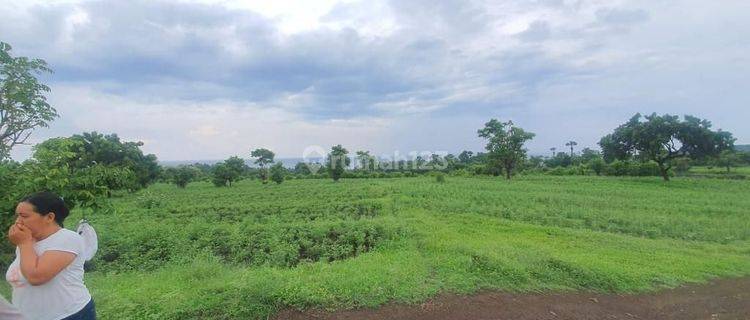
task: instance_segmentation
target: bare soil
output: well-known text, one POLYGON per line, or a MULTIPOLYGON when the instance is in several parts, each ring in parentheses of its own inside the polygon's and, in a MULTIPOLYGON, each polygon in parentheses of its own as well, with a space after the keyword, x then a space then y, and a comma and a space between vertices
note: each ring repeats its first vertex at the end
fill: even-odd
POLYGON ((522 294, 496 292, 482 292, 469 296, 449 294, 440 295, 421 304, 414 305, 400 304, 388 304, 375 309, 363 309, 339 310, 331 312, 320 310, 285 310, 278 314, 276 319, 329 319, 342 320, 347 319, 358 320, 375 319, 490 320, 511 319, 515 320, 536 319, 672 319, 678 320, 697 319, 719 320, 730 319, 741 319, 750 320, 750 278, 724 279, 700 285, 689 285, 648 294, 630 295, 582 293, 522 294))

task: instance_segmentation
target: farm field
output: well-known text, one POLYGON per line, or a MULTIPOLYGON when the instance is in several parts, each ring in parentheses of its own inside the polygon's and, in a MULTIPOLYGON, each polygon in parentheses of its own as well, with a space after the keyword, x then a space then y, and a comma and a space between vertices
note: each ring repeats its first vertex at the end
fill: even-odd
MULTIPOLYGON (((666 183, 659 178, 621 178, 582 176, 523 176, 511 181, 489 177, 447 177, 443 184, 430 177, 383 179, 289 180, 280 185, 262 185, 256 180, 244 180, 228 188, 217 188, 206 182, 193 183, 183 190, 163 183, 113 199, 116 213, 89 217, 100 235, 100 250, 85 280, 96 300, 98 313, 104 319, 200 319, 264 319, 285 308, 320 308, 335 309, 379 305, 389 302, 417 303, 440 293, 471 293, 483 289, 511 292, 588 291, 602 293, 638 293, 713 279, 750 275, 750 180, 676 178, 666 183)), ((77 221, 82 213, 76 210, 69 221, 77 221)))

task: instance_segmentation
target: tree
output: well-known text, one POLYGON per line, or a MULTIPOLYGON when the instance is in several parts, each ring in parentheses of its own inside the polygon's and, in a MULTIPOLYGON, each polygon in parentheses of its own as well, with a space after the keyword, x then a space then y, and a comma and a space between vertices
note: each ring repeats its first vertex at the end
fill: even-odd
POLYGON ((593 160, 602 158, 601 154, 599 151, 591 149, 587 147, 587 148, 582 149, 580 158, 582 163, 589 163, 593 160))
POLYGON ((278 184, 281 184, 284 180, 285 173, 286 169, 283 166, 281 162, 279 162, 270 167, 270 176, 271 180, 278 184))
POLYGON ((660 116, 655 113, 644 117, 640 114, 634 115, 629 121, 615 129, 614 132, 602 138, 599 143, 602 148, 604 159, 629 159, 636 153, 642 158, 654 161, 658 166, 661 175, 665 181, 669 181, 669 171, 672 166, 672 160, 681 157, 687 157, 691 159, 703 159, 716 156, 723 150, 731 149, 735 140, 730 133, 722 130, 712 131, 709 121, 686 115, 682 121, 678 117, 667 114, 660 116))
POLYGON ((64 157, 64 164, 72 168, 83 169, 97 165, 125 168, 133 172, 133 182, 126 185, 108 185, 111 190, 125 189, 134 190, 143 188, 157 179, 161 169, 154 154, 144 155, 140 148, 144 144, 140 142, 124 142, 115 134, 106 135, 95 132, 84 132, 84 133, 65 138, 52 138, 34 146, 36 159, 43 162, 56 161, 62 160, 61 155, 70 154, 64 157))
POLYGON ((473 152, 464 150, 459 154, 458 159, 459 162, 465 164, 469 164, 472 162, 473 158, 473 152))
POLYGON ((370 155, 369 151, 357 151, 356 153, 357 161, 359 165, 361 170, 366 171, 370 171, 375 170, 376 164, 376 159, 374 156, 370 155))
POLYGON ((551 147, 553 148, 550 148, 551 153, 552 151, 552 157, 554 158, 556 156, 556 152, 557 148, 556 147, 551 147))
POLYGON ((557 153, 555 157, 549 158, 545 161, 546 166, 551 168, 558 167, 568 167, 572 165, 573 163, 573 159, 569 154, 562 152, 558 153, 557 153))
POLYGON ((115 166, 122 166, 131 169, 136 176, 137 181, 139 188, 144 188, 149 184, 156 180, 161 170, 155 155, 151 154, 144 155, 140 148, 143 146, 143 142, 122 142, 116 133, 106 135, 95 132, 85 132, 70 138, 79 140, 83 142, 83 148, 81 156, 81 165, 85 165, 86 162, 93 162, 115 166))
POLYGON ((166 174, 169 178, 169 182, 170 182, 181 188, 184 188, 198 176, 200 172, 198 168, 191 166, 182 165, 175 168, 174 167, 166 169, 166 174))
POLYGON ((293 170, 293 171, 295 174, 304 175, 310 175, 311 173, 307 163, 303 162, 298 162, 295 166, 293 170))
POLYGON ((726 172, 729 173, 731 167, 737 166, 740 162, 740 157, 732 150, 723 150, 717 157, 715 163, 718 166, 726 168, 726 172))
POLYGON ((267 168, 266 170, 266 165, 273 163, 275 154, 271 151, 267 149, 263 148, 259 148, 251 151, 251 157, 255 158, 257 159, 253 162, 260 167, 259 173, 259 177, 264 185, 267 183, 268 175, 267 168))
POLYGON ((56 110, 48 104, 44 95, 50 91, 49 87, 39 82, 36 76, 52 72, 43 59, 30 59, 26 57, 14 57, 10 55, 11 45, 0 41, 0 160, 9 158, 11 149, 16 145, 24 144, 34 129, 40 127, 47 127, 48 123, 58 116, 56 110))
POLYGON ((212 171, 212 180, 213 184, 217 187, 223 187, 227 186, 229 181, 231 181, 232 177, 232 173, 223 161, 214 165, 212 171))
POLYGON ((571 151, 570 154, 571 158, 574 157, 574 146, 578 145, 577 144, 577 142, 571 140, 565 144, 565 146, 569 146, 571 151))
POLYGON ((236 156, 232 156, 223 162, 216 164, 213 169, 213 183, 217 186, 227 186, 231 187, 232 183, 233 182, 241 180, 243 174, 248 168, 243 159, 236 156))
POLYGON ((526 163, 527 167, 533 169, 538 169, 543 167, 544 161, 544 157, 542 156, 531 156, 526 163))
POLYGON ((535 134, 525 131, 521 128, 513 125, 512 120, 504 123, 492 118, 490 121, 486 123, 484 128, 477 131, 479 136, 488 140, 486 147, 488 152, 489 160, 488 166, 497 168, 501 167, 505 169, 506 179, 511 179, 514 168, 526 158, 526 150, 523 146, 526 141, 533 139, 535 134))
POLYGON ((348 156, 348 151, 340 145, 335 145, 337 146, 333 146, 331 152, 327 155, 326 160, 326 166, 330 173, 332 179, 337 182, 341 177, 346 169, 350 164, 350 159, 348 156))

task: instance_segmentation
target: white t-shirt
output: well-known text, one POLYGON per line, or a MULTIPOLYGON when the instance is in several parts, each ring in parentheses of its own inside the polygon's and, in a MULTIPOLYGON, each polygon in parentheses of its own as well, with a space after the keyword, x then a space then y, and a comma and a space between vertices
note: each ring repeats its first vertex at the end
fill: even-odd
POLYGON ((23 318, 19 311, 9 303, 7 301, 4 297, 0 296, 0 319, 5 320, 23 320, 23 318))
POLYGON ((84 274, 83 239, 75 232, 63 228, 44 239, 35 243, 34 248, 39 257, 46 251, 54 250, 75 253, 76 257, 74 261, 49 281, 41 285, 31 286, 21 272, 19 261, 19 249, 16 247, 16 257, 10 266, 6 274, 6 280, 12 285, 12 302, 25 318, 37 320, 60 320, 81 310, 91 299, 90 293, 84 284, 83 278, 84 274))

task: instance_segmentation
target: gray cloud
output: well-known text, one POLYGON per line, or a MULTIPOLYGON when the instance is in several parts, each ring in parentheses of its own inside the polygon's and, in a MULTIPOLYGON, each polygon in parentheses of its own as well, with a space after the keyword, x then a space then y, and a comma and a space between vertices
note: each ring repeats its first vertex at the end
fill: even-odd
MULTIPOLYGON (((710 7, 696 0, 675 8, 666 2, 556 1, 497 2, 493 1, 407 1, 339 3, 319 19, 319 26, 290 34, 281 29, 277 19, 252 11, 198 3, 151 1, 87 1, 78 3, 0 6, 0 38, 14 45, 15 53, 47 59, 56 73, 49 79, 53 89, 60 86, 123 99, 122 108, 171 110, 179 113, 180 105, 231 106, 237 110, 249 105, 252 110, 283 110, 284 116, 313 125, 324 125, 334 120, 378 119, 393 124, 390 128, 406 141, 383 140, 371 143, 376 146, 425 144, 425 139, 408 133, 452 122, 471 133, 460 140, 434 145, 478 146, 474 132, 488 117, 515 118, 539 133, 531 148, 541 153, 562 136, 583 136, 590 145, 604 132, 633 112, 694 113, 708 118, 743 137, 749 136, 727 113, 746 115, 747 94, 726 88, 722 83, 748 86, 750 81, 737 71, 749 69, 750 63, 744 56, 750 41, 740 30, 750 26, 741 17, 749 11, 746 5, 710 7), (682 17, 711 16, 690 24, 682 17), (579 123, 575 130, 559 123, 579 123), (427 119, 409 124, 415 116, 427 119)), ((169 135, 185 135, 185 128, 147 131, 152 140, 169 135)), ((106 113, 106 107, 84 110, 68 105, 57 106, 74 118, 79 112, 106 113)), ((73 130, 89 130, 85 123, 68 123, 61 126, 73 130)), ((68 95, 56 101, 67 104, 80 103, 68 95)), ((273 142, 292 145, 295 140, 273 142)))

